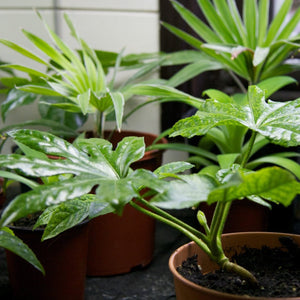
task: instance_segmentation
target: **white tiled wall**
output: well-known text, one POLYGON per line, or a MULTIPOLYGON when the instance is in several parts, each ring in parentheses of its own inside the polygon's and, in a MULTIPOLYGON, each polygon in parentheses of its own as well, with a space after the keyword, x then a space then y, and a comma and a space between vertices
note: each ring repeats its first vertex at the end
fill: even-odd
MULTIPOLYGON (((118 51, 125 47, 125 53, 155 52, 159 50, 159 15, 158 0, 41 0, 0 0, 0 37, 14 41, 27 47, 29 44, 21 33, 21 27, 45 38, 46 33, 39 19, 32 8, 37 8, 46 19, 49 25, 57 31, 71 46, 75 46, 74 41, 70 37, 62 17, 65 12, 70 16, 81 37, 85 39, 92 47, 105 50, 118 51)), ((159 133, 160 113, 159 106, 151 106, 137 113, 125 126, 125 128, 159 133)), ((28 119, 37 118, 37 113, 34 107, 20 109, 9 116, 6 125, 28 119)), ((23 58, 4 46, 0 46, 0 60, 16 63, 21 62, 26 62, 23 58)))

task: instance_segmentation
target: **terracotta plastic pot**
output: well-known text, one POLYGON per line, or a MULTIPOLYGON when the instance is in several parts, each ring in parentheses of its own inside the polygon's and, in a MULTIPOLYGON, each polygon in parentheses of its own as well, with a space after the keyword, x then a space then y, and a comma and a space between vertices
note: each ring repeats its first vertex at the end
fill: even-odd
POLYGON ((30 229, 17 227, 12 227, 15 234, 19 237, 33 250, 45 269, 46 275, 44 276, 31 265, 21 258, 9 251, 6 251, 8 269, 10 282, 13 292, 13 299, 48 300, 84 300, 84 294, 85 285, 88 237, 88 221, 66 231, 54 238, 41 242, 43 230, 39 229, 34 231, 30 229))
MULTIPOLYGON (((206 254, 193 242, 191 242, 180 247, 172 254, 169 260, 169 267, 173 275, 177 300, 225 300, 223 299, 232 300, 273 300, 277 299, 286 300, 300 300, 300 297, 286 298, 276 298, 254 297, 233 295, 212 290, 198 285, 186 279, 177 272, 176 269, 186 259, 196 254, 198 255, 198 262, 204 273, 207 273, 215 270, 219 267, 213 262, 212 262, 206 254)), ((226 254, 230 257, 236 253, 240 252, 245 245, 252 248, 260 248, 265 245, 272 248, 281 246, 281 245, 277 238, 284 236, 291 236, 297 244, 300 245, 300 235, 263 232, 252 232, 248 233, 240 233, 224 234, 222 237, 223 246, 226 254)))
MULTIPOLYGON (((103 216, 100 216, 92 220, 89 225, 89 242, 88 259, 87 276, 103 276, 120 274, 129 272, 136 267, 143 267, 149 264, 152 259, 154 248, 155 226, 155 220, 137 211, 127 204, 121 217, 111 213, 103 216)), ((145 153, 143 158, 131 166, 133 169, 142 168, 150 170, 154 170, 161 165, 163 150, 154 150, 145 153)), ((121 133, 115 132, 110 141, 115 145, 126 136, 140 136, 144 137, 146 146, 151 145, 157 136, 153 134, 139 132, 123 131, 121 133)), ((165 138, 158 143, 167 143, 165 138)), ((106 135, 110 134, 106 131, 106 135)))

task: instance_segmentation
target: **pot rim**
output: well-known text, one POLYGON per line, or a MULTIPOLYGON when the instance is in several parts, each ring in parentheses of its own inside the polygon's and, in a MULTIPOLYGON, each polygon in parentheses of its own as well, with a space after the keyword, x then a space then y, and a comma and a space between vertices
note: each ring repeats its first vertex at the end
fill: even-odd
MULTIPOLYGON (((209 294, 227 299, 243 299, 252 300, 250 299, 257 300, 299 300, 300 297, 279 298, 269 297, 253 297, 240 295, 236 295, 217 291, 199 285, 192 282, 188 280, 178 273, 174 264, 174 259, 177 254, 190 245, 195 245, 195 242, 191 241, 191 242, 185 244, 176 249, 171 255, 169 259, 169 268, 173 275, 175 277, 184 284, 194 289, 198 290, 202 290, 204 293, 209 294)), ((238 232, 236 233, 226 233, 221 236, 227 238, 225 237, 240 235, 238 236, 245 235, 250 235, 255 236, 253 235, 276 236, 280 236, 299 237, 299 234, 286 233, 272 232, 238 232)))

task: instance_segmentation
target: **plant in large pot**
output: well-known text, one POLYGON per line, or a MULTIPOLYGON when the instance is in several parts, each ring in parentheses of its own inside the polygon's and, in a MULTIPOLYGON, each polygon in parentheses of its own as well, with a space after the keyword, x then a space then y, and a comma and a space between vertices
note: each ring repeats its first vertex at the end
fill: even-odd
MULTIPOLYGON (((270 97, 285 86, 297 82, 292 78, 286 75, 299 70, 299 61, 296 53, 299 48, 299 36, 293 33, 300 20, 299 8, 295 11, 291 8, 292 0, 284 1, 273 17, 270 1, 243 1, 242 14, 238 9, 239 3, 235 1, 197 1, 199 8, 207 22, 191 11, 184 7, 183 2, 171 1, 174 8, 190 29, 196 34, 192 35, 166 22, 162 22, 164 27, 198 51, 203 56, 199 60, 187 65, 167 81, 169 86, 177 86, 203 72, 209 70, 221 69, 231 77, 234 85, 224 89, 230 91, 230 96, 243 99, 239 92, 246 93, 248 85, 255 84, 266 91, 266 98, 270 97), (272 14, 273 19, 269 19, 272 14)), ((239 153, 246 150, 248 139, 248 132, 238 129, 232 130, 234 125, 213 127, 205 136, 199 132, 193 135, 197 142, 192 144, 169 143, 165 145, 153 145, 154 148, 171 149, 188 152, 190 156, 188 161, 195 164, 197 170, 210 165, 218 164, 217 155, 239 153)), ((235 203, 226 229, 230 231, 241 231, 243 222, 245 230, 267 229, 269 211, 254 204, 245 202, 246 203, 235 203), (248 210, 248 214, 240 213, 238 209, 248 210), (252 210, 256 218, 251 215, 252 210), (237 213, 233 215, 235 208, 237 213), (245 216, 239 219, 239 215, 245 216), (261 218, 257 217, 260 212, 261 218)), ((299 156, 296 150, 287 157, 282 147, 265 147, 270 142, 262 135, 256 142, 252 156, 251 168, 258 168, 260 164, 282 160, 283 165, 294 164, 293 160, 299 156), (259 152, 259 160, 255 159, 255 152, 259 152)), ((168 98, 163 93, 166 87, 159 85, 140 85, 135 87, 135 93, 162 98, 168 98)), ((226 103, 230 103, 231 99, 222 95, 220 91, 208 90, 202 93, 209 98, 222 97, 226 103)), ((180 101, 192 106, 193 113, 197 112, 199 102, 186 99, 180 101)), ((187 141, 192 136, 185 136, 187 141)), ((213 88, 217 83, 212 83, 213 88)), ((165 135, 171 130, 166 130, 165 135)), ((168 97, 172 96, 169 91, 168 97)))
MULTIPOLYGON (((232 156, 219 156, 220 169, 208 168, 194 174, 186 175, 179 174, 193 166, 185 162, 167 164, 153 172, 144 169, 132 170, 129 165, 140 158, 145 150, 145 146, 141 138, 134 137, 122 139, 115 151, 107 140, 99 139, 79 139, 73 145, 48 133, 28 130, 20 130, 9 133, 16 142, 25 149, 30 150, 32 156, 16 155, 0 155, 0 165, 13 170, 18 170, 35 177, 63 174, 73 174, 72 177, 58 183, 47 183, 15 198, 3 213, 0 225, 4 226, 21 217, 59 203, 67 203, 74 198, 83 196, 96 186, 96 191, 83 202, 87 209, 80 209, 78 215, 92 217, 111 211, 121 213, 126 203, 148 216, 161 221, 177 229, 190 238, 195 244, 188 246, 189 256, 198 253, 200 263, 204 254, 225 272, 236 273, 241 277, 235 281, 240 285, 250 287, 257 292, 261 291, 265 293, 268 288, 258 280, 263 271, 253 274, 246 268, 235 263, 227 251, 226 236, 221 236, 233 201, 241 201, 246 197, 253 201, 265 205, 272 203, 288 206, 300 192, 300 184, 290 170, 276 166, 268 166, 255 171, 247 169, 247 162, 252 151, 255 139, 258 133, 265 136, 272 142, 287 146, 299 145, 299 128, 295 125, 300 121, 299 100, 280 103, 265 100, 263 91, 255 86, 250 86, 246 102, 231 103, 230 113, 224 113, 223 104, 216 99, 203 103, 204 108, 212 108, 210 112, 201 111, 192 119, 184 120, 173 128, 175 135, 182 130, 205 130, 209 127, 229 123, 248 128, 251 133, 250 141, 240 163, 236 163, 232 156), (216 208, 211 226, 207 224, 205 216, 200 210, 197 214, 197 218, 204 231, 204 233, 184 223, 168 213, 163 209, 178 209, 197 206, 200 202, 216 203, 216 208), (38 158, 32 154, 41 153, 60 156, 66 159, 53 161, 46 157, 38 158), (215 116, 215 122, 211 120, 211 112, 215 116), (151 195, 150 201, 145 199, 151 195), (191 126, 185 126, 188 121, 191 126)), ((197 295, 200 289, 194 283, 188 283, 188 290, 192 289, 192 297, 178 292, 177 299, 220 299, 229 295, 214 292, 208 296, 197 295)), ((299 238, 291 235, 280 239, 298 258, 299 238)), ((299 290, 293 286, 288 297, 299 298, 299 290)), ((176 289, 187 281, 176 273, 180 283, 176 280, 176 289)), ((257 239, 258 233, 252 233, 252 240, 257 239)), ((299 174, 299 164, 293 172, 299 174)), ((203 271, 213 271, 202 265, 203 271)), ((235 299, 243 299, 243 296, 235 296, 235 299)), ((243 250, 243 245, 239 243, 238 248, 243 250)), ((205 293, 210 293, 209 289, 204 289, 205 293)), ((181 263, 177 260, 175 268, 181 263)), ((49 218, 44 214, 44 221, 49 218)), ((249 235, 244 240, 250 240, 249 235)), ((52 214, 53 219, 57 214, 52 214)))

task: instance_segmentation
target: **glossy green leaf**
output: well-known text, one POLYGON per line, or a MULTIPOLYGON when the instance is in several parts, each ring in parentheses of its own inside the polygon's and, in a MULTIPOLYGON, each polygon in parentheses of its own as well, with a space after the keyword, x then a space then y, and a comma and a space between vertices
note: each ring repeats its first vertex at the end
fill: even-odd
POLYGON ((0 177, 10 179, 24 184, 31 188, 33 188, 37 187, 38 184, 36 182, 29 179, 20 175, 11 172, 0 170, 0 177))
POLYGON ((298 124, 300 120, 300 108, 299 104, 300 99, 284 102, 274 102, 270 101, 266 102, 263 91, 255 86, 250 86, 248 93, 248 104, 242 106, 238 104, 220 102, 216 100, 207 100, 203 105, 196 115, 179 121, 174 125, 170 136, 174 136, 181 135, 185 137, 191 137, 197 135, 205 135, 211 128, 222 125, 236 125, 245 127, 261 134, 269 139, 274 143, 284 146, 297 146, 300 142, 300 133, 298 124))
POLYGON ((108 92, 111 98, 112 102, 114 106, 115 115, 116 119, 116 122, 118 130, 121 130, 122 123, 124 110, 125 100, 123 94, 119 92, 108 92))
POLYGON ((216 184, 214 180, 207 176, 194 174, 192 175, 185 175, 181 176, 181 180, 171 181, 165 191, 157 195, 151 199, 151 203, 158 207, 170 209, 178 209, 189 208, 197 205, 201 202, 206 201, 208 196, 210 192, 214 188, 216 184))
POLYGON ((21 106, 26 105, 33 103, 36 100, 37 96, 29 93, 25 93, 15 88, 13 88, 8 94, 6 99, 1 104, 1 115, 3 120, 5 121, 8 113, 16 108, 21 106))
POLYGON ((156 169, 154 173, 159 177, 161 178, 165 177, 170 174, 175 174, 183 172, 189 170, 193 167, 193 165, 187 162, 172 162, 170 163, 164 164, 164 165, 156 169))
POLYGON ((144 140, 143 138, 131 137, 126 137, 121 141, 119 142, 114 154, 115 159, 117 168, 118 168, 118 174, 119 174, 121 178, 127 176, 129 169, 130 165, 134 162, 137 161, 143 157, 145 152, 145 145, 144 140))
POLYGON ((1 219, 1 226, 6 226, 14 221, 33 213, 42 211, 48 207, 54 205, 67 201, 67 200, 82 196, 90 192, 92 188, 100 182, 102 179, 92 175, 90 176, 79 176, 59 182, 51 183, 53 184, 42 185, 26 193, 21 194, 14 199, 4 210, 1 219))
POLYGON ((120 214, 126 204, 130 202, 134 197, 138 197, 140 195, 135 190, 130 179, 122 178, 118 180, 108 180, 104 181, 96 191, 97 198, 102 202, 107 202, 120 214))
POLYGON ((46 224, 47 224, 43 234, 42 241, 47 239, 52 238, 65 231, 84 221, 89 215, 90 201, 83 201, 79 199, 74 199, 65 202, 55 207, 55 208, 52 212, 50 217, 46 224))
POLYGON ((21 257, 32 265, 38 270, 45 274, 45 271, 43 267, 35 255, 32 251, 27 245, 23 243, 23 241, 14 235, 9 233, 4 227, 0 231, 0 247, 2 247, 12 252, 21 257))
POLYGON ((268 167, 270 168, 265 168, 258 171, 246 174, 241 174, 243 182, 235 184, 230 183, 229 185, 220 186, 211 192, 208 198, 208 203, 212 203, 218 201, 230 201, 243 198, 249 196, 256 195, 276 203, 280 203, 287 207, 292 202, 296 195, 300 193, 300 185, 291 174, 291 173, 277 167, 268 167))

